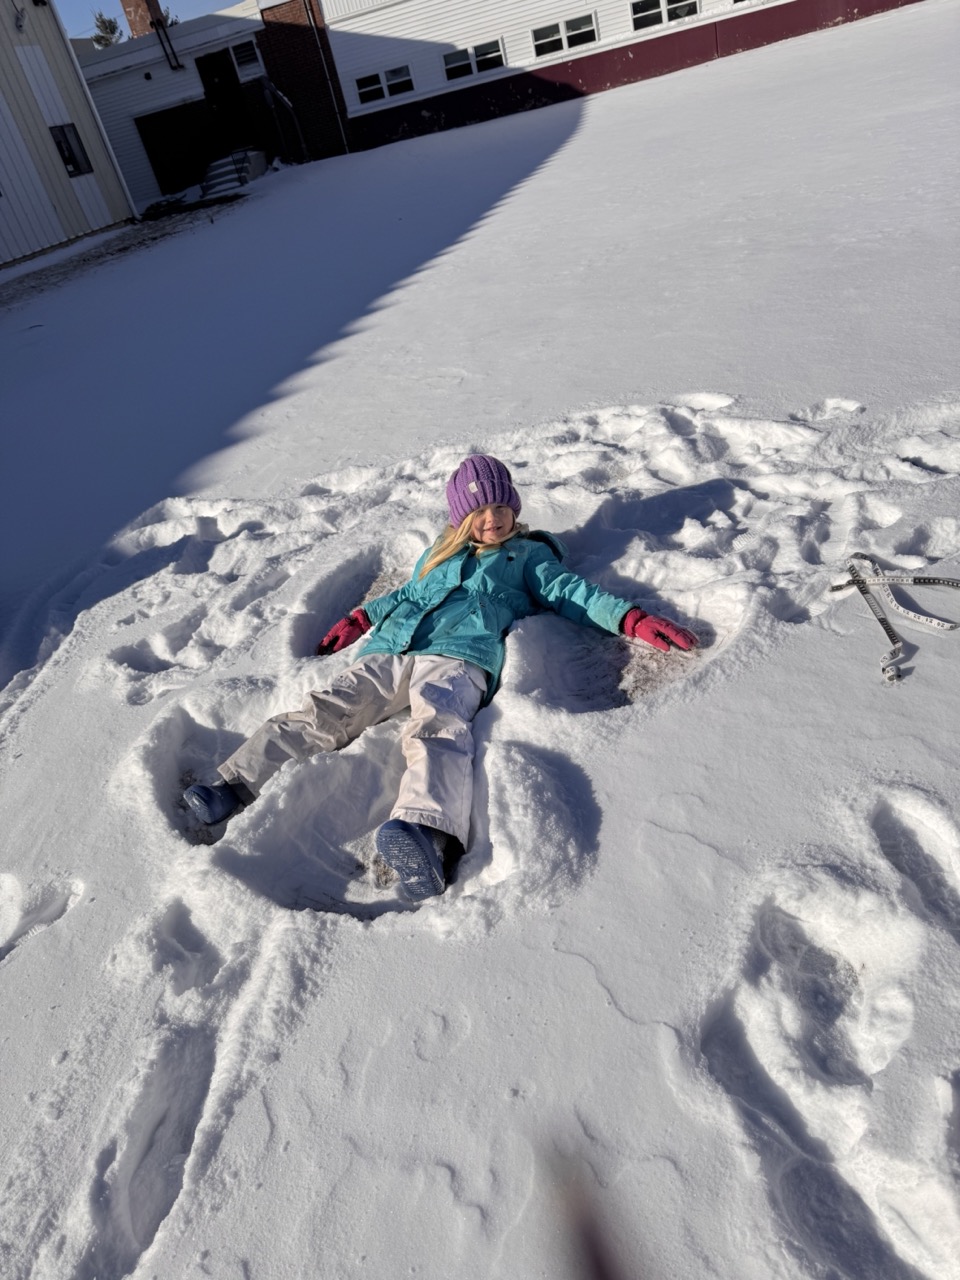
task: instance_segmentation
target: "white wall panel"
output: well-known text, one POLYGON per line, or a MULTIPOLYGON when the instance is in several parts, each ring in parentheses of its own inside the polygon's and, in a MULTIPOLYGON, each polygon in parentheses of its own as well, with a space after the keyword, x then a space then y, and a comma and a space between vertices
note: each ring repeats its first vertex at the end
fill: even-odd
POLYGON ((46 192, 42 180, 5 99, 0 92, 0 209, 0 262, 8 262, 65 241, 68 236, 46 192))
MULTIPOLYGON (((324 14, 328 23, 339 17, 345 17, 368 12, 378 12, 385 9, 394 8, 417 2, 416 0, 373 0, 322 0, 324 14)), ((475 7, 484 8, 482 1, 475 7)))
POLYGON ((82 209, 91 229, 97 229, 111 225, 113 221, 99 184, 96 172, 74 178, 71 182, 71 188, 82 209))
POLYGON ((16 53, 26 79, 40 108, 46 126, 61 125, 72 121, 73 117, 69 111, 51 71, 43 51, 38 45, 25 45, 17 48, 16 53))

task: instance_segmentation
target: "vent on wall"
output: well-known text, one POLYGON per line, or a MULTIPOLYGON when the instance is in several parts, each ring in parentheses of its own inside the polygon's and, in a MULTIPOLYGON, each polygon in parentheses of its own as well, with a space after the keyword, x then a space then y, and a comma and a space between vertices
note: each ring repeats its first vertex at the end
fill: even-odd
POLYGON ((240 80, 247 80, 254 79, 264 74, 264 71, 255 42, 250 40, 231 46, 231 52, 240 80))

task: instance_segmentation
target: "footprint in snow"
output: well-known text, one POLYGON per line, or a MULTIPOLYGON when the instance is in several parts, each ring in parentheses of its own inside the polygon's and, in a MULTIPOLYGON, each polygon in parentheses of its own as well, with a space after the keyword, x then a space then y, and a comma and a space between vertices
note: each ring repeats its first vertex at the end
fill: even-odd
POLYGON ((920 962, 927 924, 933 919, 953 934, 956 897, 943 869, 944 854, 957 843, 938 812, 921 797, 905 793, 893 801, 883 798, 874 806, 871 825, 885 857, 907 881, 900 899, 887 868, 837 855, 778 878, 776 893, 759 906, 740 978, 704 1020, 699 1036, 700 1061, 728 1098, 757 1151, 772 1206, 785 1229, 790 1247, 810 1273, 859 1280, 925 1280, 932 1275, 957 1277, 956 1258, 960 1256, 960 1224, 950 1183, 950 1129, 954 1091, 944 1103, 945 1082, 933 1076, 920 1091, 902 1056, 921 1014, 911 997, 910 978, 920 962), (889 1133, 904 1114, 917 1117, 912 1142, 921 1144, 907 1179, 901 1144, 890 1145, 889 1133), (922 1139, 933 1131, 942 1135, 938 1149, 922 1151, 922 1139))
POLYGON ((879 798, 871 817, 871 826, 883 856, 902 878, 905 900, 921 918, 934 921, 960 945, 960 833, 948 817, 924 797, 910 792, 895 793, 879 798))
POLYGON ((844 1025, 859 1010, 863 997, 856 971, 847 960, 810 940, 796 917, 769 901, 762 905, 757 915, 755 933, 758 954, 755 972, 758 979, 774 965, 779 967, 781 984, 796 1009, 792 1032, 793 1043, 807 1070, 827 1085, 871 1085, 870 1077, 857 1062, 856 1053, 845 1036, 844 1025))
POLYGON ((176 996, 186 991, 203 987, 212 982, 222 967, 222 958, 216 947, 207 940, 193 922, 190 910, 180 899, 172 901, 157 925, 152 940, 155 970, 169 969, 171 989, 176 996))
MULTIPOLYGON (((96 670, 130 705, 143 705, 191 682, 199 675, 215 667, 222 656, 233 656, 254 644, 265 631, 274 625, 284 625, 293 658, 313 658, 317 642, 331 624, 371 593, 384 572, 380 548, 368 547, 335 563, 297 600, 284 590, 295 577, 308 552, 300 545, 270 556, 259 568, 246 565, 245 559, 211 566, 209 597, 197 604, 195 589, 184 585, 179 592, 180 616, 157 630, 151 610, 142 608, 122 619, 125 631, 137 627, 147 633, 114 647, 96 670)), ((176 609, 178 599, 167 590, 162 597, 165 613, 176 609)))
POLYGON ((0 881, 0 964, 24 943, 64 917, 80 899, 84 889, 83 883, 77 880, 64 885, 50 883, 25 889, 13 875, 2 874, 0 881))
POLYGON ((223 1001, 223 991, 213 984, 226 964, 220 950, 199 928, 187 903, 176 896, 158 913, 144 933, 136 935, 136 953, 164 978, 162 998, 153 1016, 153 1036, 121 1088, 109 1116, 84 1197, 90 1222, 82 1237, 71 1232, 77 1250, 71 1269, 62 1264, 60 1273, 72 1280, 98 1280, 106 1276, 125 1276, 133 1272, 181 1195, 186 1169, 208 1101, 220 1044, 215 1018, 210 1018, 211 1001, 223 1001), (209 1000, 181 1000, 189 993, 209 994, 209 1000))
POLYGON ((70 1280, 98 1280, 106 1276, 129 1276, 177 1201, 183 1185, 185 1167, 192 1150, 210 1086, 216 1059, 216 1036, 204 1027, 170 1026, 137 1077, 126 1088, 134 1096, 114 1136, 100 1149, 88 1198, 92 1222, 92 1240, 70 1276, 70 1280))

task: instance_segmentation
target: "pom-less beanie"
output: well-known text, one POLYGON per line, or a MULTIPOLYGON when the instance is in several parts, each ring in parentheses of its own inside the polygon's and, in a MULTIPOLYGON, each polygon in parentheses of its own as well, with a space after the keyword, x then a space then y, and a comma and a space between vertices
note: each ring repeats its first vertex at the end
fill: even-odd
POLYGON ((459 526, 471 512, 488 505, 507 505, 517 514, 521 513, 521 503, 518 493, 513 486, 510 472, 504 464, 494 457, 480 454, 467 457, 449 479, 446 490, 451 526, 459 526))

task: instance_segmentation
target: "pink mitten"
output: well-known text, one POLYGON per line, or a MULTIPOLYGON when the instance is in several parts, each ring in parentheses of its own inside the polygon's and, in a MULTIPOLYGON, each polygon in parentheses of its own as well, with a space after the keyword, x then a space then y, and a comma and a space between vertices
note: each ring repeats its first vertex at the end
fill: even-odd
POLYGON ((325 655, 341 651, 361 638, 371 627, 371 623, 363 608, 358 608, 333 626, 318 645, 316 651, 317 655, 325 655))
POLYGON ((664 652, 669 650, 671 642, 682 650, 688 650, 698 645, 698 638, 694 633, 667 619, 648 614, 639 608, 635 607, 628 611, 621 623, 621 631, 629 637, 639 639, 664 652))

